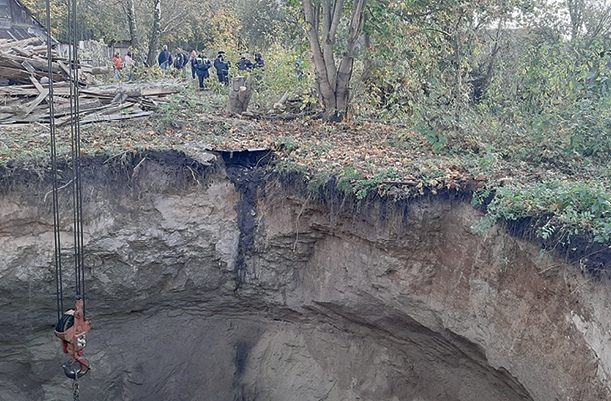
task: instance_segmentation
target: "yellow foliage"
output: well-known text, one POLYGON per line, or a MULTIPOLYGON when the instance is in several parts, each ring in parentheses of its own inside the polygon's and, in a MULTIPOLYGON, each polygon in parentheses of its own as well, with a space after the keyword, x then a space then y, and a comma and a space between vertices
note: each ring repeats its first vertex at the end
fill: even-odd
POLYGON ((201 23, 206 34, 206 36, 209 42, 204 44, 206 47, 215 49, 224 50, 228 52, 232 51, 239 53, 238 45, 239 45, 236 35, 240 28, 240 23, 235 15, 228 9, 220 9, 215 11, 212 15, 207 16, 201 23))

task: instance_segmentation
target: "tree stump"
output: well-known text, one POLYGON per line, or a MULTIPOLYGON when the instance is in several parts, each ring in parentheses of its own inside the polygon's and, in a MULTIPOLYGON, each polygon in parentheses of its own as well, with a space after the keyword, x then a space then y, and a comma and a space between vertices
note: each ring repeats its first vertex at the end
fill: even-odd
POLYGON ((231 79, 229 85, 227 111, 231 113, 241 114, 246 111, 253 92, 253 80, 251 76, 246 77, 244 76, 238 76, 231 79))

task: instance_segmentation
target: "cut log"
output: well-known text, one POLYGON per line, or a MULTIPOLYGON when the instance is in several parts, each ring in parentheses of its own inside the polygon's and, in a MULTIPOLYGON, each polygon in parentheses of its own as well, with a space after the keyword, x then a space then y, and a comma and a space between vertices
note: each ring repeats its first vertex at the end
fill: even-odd
POLYGON ((69 68, 61 61, 58 61, 57 63, 60 69, 65 73, 67 77, 71 77, 71 72, 69 68))
MULTIPOLYGON (((21 66, 21 63, 25 61, 29 62, 32 66, 38 70, 46 73, 48 70, 48 61, 44 59, 40 59, 35 57, 25 57, 18 55, 5 53, 3 52, 0 56, 0 64, 8 66, 16 67, 21 66)), ((54 73, 60 73, 61 71, 60 67, 56 61, 52 65, 52 69, 54 73)))
POLYGON ((229 87, 227 111, 231 113, 240 114, 246 111, 253 91, 253 80, 251 76, 246 77, 242 76, 232 77, 229 87))
POLYGON ((110 73, 111 71, 110 67, 94 67, 87 71, 94 75, 105 75, 110 73))

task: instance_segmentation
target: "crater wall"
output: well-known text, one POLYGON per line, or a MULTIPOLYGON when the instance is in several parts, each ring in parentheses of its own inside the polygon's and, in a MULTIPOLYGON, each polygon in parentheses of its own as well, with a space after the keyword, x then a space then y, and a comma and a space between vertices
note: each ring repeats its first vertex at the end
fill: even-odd
MULTIPOLYGON (((486 237, 473 234, 470 227, 480 215, 458 194, 447 194, 394 203, 378 198, 356 204, 333 192, 313 199, 294 180, 265 175, 263 168, 227 164, 213 153, 194 159, 175 152, 160 152, 114 160, 90 158, 83 169, 84 222, 87 277, 86 308, 92 326, 86 353, 94 369, 79 382, 83 400, 442 400, 459 401, 514 400, 609 400, 611 371, 609 285, 604 279, 594 279, 497 228, 486 237)), ((49 177, 16 167, 0 173, 0 326, 0 401, 69 399, 72 389, 60 366, 66 361, 52 332, 56 318, 51 201, 49 177)), ((70 194, 68 185, 60 191, 65 305, 72 303, 70 194)))

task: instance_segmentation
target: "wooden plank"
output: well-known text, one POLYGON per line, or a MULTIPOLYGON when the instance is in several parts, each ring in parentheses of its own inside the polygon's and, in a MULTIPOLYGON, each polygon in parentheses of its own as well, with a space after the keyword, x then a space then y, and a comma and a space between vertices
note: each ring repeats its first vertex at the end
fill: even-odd
POLYGON ((0 95, 12 96, 37 96, 40 92, 30 85, 24 86, 26 85, 11 85, 9 86, 0 86, 0 95))
POLYGON ((81 124, 85 124, 89 123, 111 121, 123 120, 151 115, 155 112, 149 111, 143 111, 143 112, 128 114, 103 115, 100 115, 99 118, 90 118, 90 116, 80 121, 81 124))
MULTIPOLYGON (((91 112, 97 111, 112 107, 114 106, 109 105, 102 105, 98 100, 90 102, 81 102, 79 106, 79 110, 80 114, 85 114, 91 112)), ((55 117, 71 114, 71 109, 69 105, 65 106, 59 107, 55 109, 55 117)))
POLYGON ((61 70, 69 77, 71 77, 71 73, 69 68, 61 61, 58 61, 57 63, 61 70))
POLYGON ((38 96, 26 109, 23 116, 21 117, 27 117, 27 115, 31 113, 34 108, 40 104, 47 97, 49 93, 49 89, 44 89, 38 96))
POLYGON ((140 90, 140 96, 160 96, 169 94, 178 93, 180 89, 176 88, 144 88, 140 90))
POLYGON ((0 44, 0 50, 5 50, 13 48, 11 47, 16 47, 25 46, 31 43, 38 42, 39 42, 39 39, 35 37, 31 37, 33 38, 27 38, 22 40, 10 41, 9 42, 0 44))
POLYGON ((30 74, 21 69, 17 69, 8 67, 0 66, 0 77, 11 79, 21 82, 30 80, 29 79, 30 74))
MULTIPOLYGON (((91 115, 102 115, 102 111, 110 109, 116 106, 111 105, 100 105, 98 101, 96 106, 95 102, 91 102, 85 110, 82 106, 79 109, 79 115, 81 119, 84 119, 91 115)), ((67 107, 63 107, 62 109, 55 109, 56 125, 59 127, 71 122, 72 118, 71 110, 67 107)))
POLYGON ((17 54, 26 57, 30 57, 34 54, 31 50, 22 48, 20 47, 12 47, 11 50, 17 54))
POLYGON ((14 104, 12 105, 0 106, 0 113, 5 113, 14 115, 17 114, 22 114, 25 110, 24 106, 18 104, 14 104))
POLYGON ((34 86, 35 86, 39 93, 42 93, 44 89, 42 85, 41 85, 37 79, 32 76, 30 76, 30 80, 34 86))
POLYGON ((23 61, 21 64, 27 71, 31 73, 35 73, 36 71, 36 69, 27 61, 23 61))
MULTIPOLYGON (((30 49, 35 53, 39 53, 37 54, 45 53, 48 49, 46 44, 42 45, 34 46, 30 49)), ((54 53, 54 51, 55 50, 51 49, 51 52, 54 53)))

